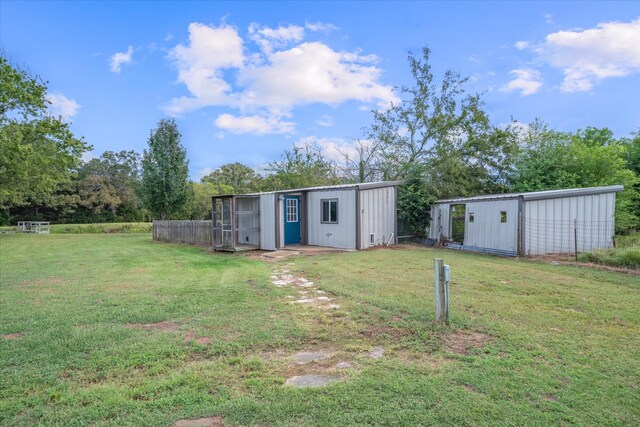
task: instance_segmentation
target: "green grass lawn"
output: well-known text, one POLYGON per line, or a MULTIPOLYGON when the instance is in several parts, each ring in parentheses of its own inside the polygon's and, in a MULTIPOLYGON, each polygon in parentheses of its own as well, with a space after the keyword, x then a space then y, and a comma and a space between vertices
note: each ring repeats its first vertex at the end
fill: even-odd
POLYGON ((640 425, 640 276, 414 247, 292 258, 273 265, 241 255, 213 254, 194 247, 153 243, 148 234, 0 235, 0 425, 103 425, 168 426, 180 419, 221 416, 227 425, 426 425, 640 425), (290 303, 291 287, 278 288, 271 283, 272 270, 294 262, 293 272, 310 280, 341 306, 327 311, 290 303), (450 327, 433 324, 433 257, 442 257, 452 268, 450 327), (297 389, 283 385, 288 376, 319 372, 341 379, 325 388, 297 389), (295 365, 290 356, 300 350, 332 349, 334 358, 307 365, 295 365), (385 348, 384 357, 374 360, 366 355, 376 345, 385 348), (353 368, 337 371, 333 367, 337 361, 349 361, 353 368))

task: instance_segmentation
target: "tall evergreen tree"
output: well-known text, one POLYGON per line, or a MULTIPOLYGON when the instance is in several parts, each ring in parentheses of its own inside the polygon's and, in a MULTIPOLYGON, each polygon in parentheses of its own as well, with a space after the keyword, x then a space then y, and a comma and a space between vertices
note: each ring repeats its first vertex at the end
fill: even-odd
POLYGON ((188 177, 188 162, 185 149, 180 142, 181 137, 174 119, 161 119, 156 129, 152 131, 148 141, 149 149, 144 151, 142 161, 142 171, 141 194, 144 205, 155 219, 168 219, 177 218, 184 213, 192 192, 188 177))

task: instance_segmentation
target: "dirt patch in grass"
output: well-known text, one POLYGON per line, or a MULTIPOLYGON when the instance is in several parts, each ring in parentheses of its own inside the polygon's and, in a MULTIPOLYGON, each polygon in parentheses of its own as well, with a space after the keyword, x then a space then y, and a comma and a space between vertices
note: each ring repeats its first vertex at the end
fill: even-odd
POLYGON ((184 338, 184 342, 194 341, 199 344, 202 345, 207 345, 212 343, 214 339, 207 337, 198 337, 195 332, 191 331, 189 331, 185 334, 184 338))
POLYGON ((58 276, 54 276, 54 277, 38 279, 30 281, 21 282, 19 286, 35 286, 52 285, 56 285, 63 284, 66 282, 63 278, 58 276))
POLYGON ((490 335, 475 331, 459 330, 443 336, 443 340, 446 350, 453 353, 461 355, 467 355, 474 350, 482 348, 492 342, 494 338, 490 335))
POLYGON ((142 323, 136 324, 125 324, 124 327, 126 328, 133 329, 152 330, 173 331, 177 330, 179 326, 177 323, 173 322, 162 321, 162 322, 143 324, 142 323))
POLYGON ((24 334, 20 333, 10 333, 12 334, 8 334, 0 335, 3 339, 12 340, 17 340, 22 338, 24 334))
POLYGON ((190 427, 194 426, 203 427, 224 427, 222 417, 216 416, 214 417, 210 417, 195 419, 184 419, 176 421, 171 427, 190 427))
POLYGON ((389 356, 392 358, 398 360, 403 363, 416 365, 432 369, 437 369, 450 363, 454 360, 449 358, 435 357, 430 353, 426 352, 421 352, 406 350, 398 350, 400 351, 395 351, 389 356))
POLYGON ((386 339, 394 341, 398 341, 404 337, 410 336, 414 333, 412 331, 407 329, 395 327, 381 326, 376 326, 360 331, 359 335, 365 338, 372 340, 382 340, 386 339))

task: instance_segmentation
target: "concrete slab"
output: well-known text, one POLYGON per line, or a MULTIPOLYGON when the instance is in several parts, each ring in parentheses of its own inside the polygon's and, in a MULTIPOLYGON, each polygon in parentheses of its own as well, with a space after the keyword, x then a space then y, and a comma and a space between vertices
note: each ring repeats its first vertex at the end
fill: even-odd
POLYGON ((329 376, 317 375, 304 375, 302 376, 295 376, 290 378, 286 380, 285 385, 287 385, 299 388, 314 387, 323 387, 337 380, 334 378, 329 376))

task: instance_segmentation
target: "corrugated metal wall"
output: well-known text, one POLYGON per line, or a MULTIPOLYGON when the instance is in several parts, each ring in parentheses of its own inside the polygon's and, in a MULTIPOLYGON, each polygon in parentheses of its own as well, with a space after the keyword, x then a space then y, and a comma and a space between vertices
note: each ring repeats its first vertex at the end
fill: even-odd
POLYGON ((260 229, 259 206, 259 199, 257 198, 237 198, 236 201, 235 212, 237 220, 237 228, 236 243, 239 245, 259 245, 260 241, 260 229))
POLYGON ((430 224, 428 237, 431 239, 439 239, 441 235, 446 239, 450 239, 450 233, 449 216, 450 206, 447 202, 442 204, 436 204, 432 206, 431 211, 431 224, 430 224))
POLYGON ((590 251, 597 248, 607 248, 612 246, 614 233, 615 192, 602 194, 529 201, 524 201, 525 232, 524 237, 525 253, 529 255, 560 253, 573 253, 575 249, 576 239, 578 244, 578 251, 590 251), (578 231, 577 240, 574 230, 574 220, 577 222, 578 231))
POLYGON ((270 193, 260 195, 260 249, 265 250, 276 250, 276 229, 275 206, 275 194, 270 193))
POLYGON ((479 248, 517 253, 517 248, 518 238, 517 234, 518 228, 518 199, 509 199, 507 200, 495 200, 491 201, 466 203, 465 218, 465 232, 463 245, 479 248), (506 222, 501 222, 502 217, 501 212, 506 212, 506 222), (470 214, 473 213, 474 221, 470 223, 470 214))
POLYGON ((345 249, 356 249, 356 226, 355 222, 356 216, 356 204, 355 189, 347 189, 345 190, 315 191, 310 191, 307 198, 308 202, 307 210, 308 238, 308 244, 311 245, 333 247, 345 249), (325 224, 321 223, 321 199, 338 199, 338 224, 325 224))
MULTIPOLYGON (((394 187, 384 187, 375 189, 361 190, 359 194, 360 200, 360 222, 361 226, 360 243, 360 248, 365 249, 371 246, 383 245, 387 243, 395 231, 395 208, 396 208, 394 187)), ((397 236, 393 235, 392 243, 397 242, 397 236)))

